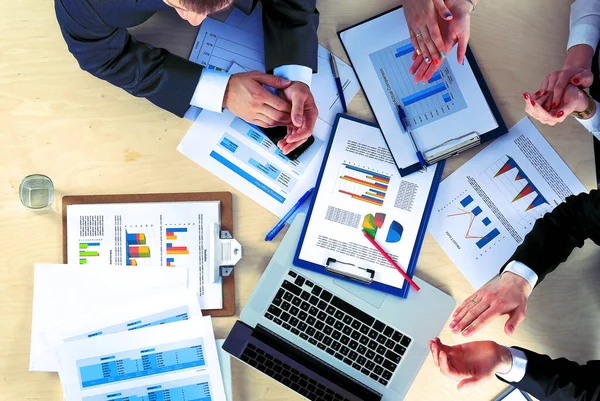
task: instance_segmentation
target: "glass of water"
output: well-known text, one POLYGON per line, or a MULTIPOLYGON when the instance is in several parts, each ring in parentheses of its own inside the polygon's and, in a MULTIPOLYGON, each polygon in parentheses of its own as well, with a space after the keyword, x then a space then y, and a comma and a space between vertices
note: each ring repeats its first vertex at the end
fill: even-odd
POLYGON ((52 204, 54 197, 54 186, 50 178, 44 175, 38 174, 34 174, 26 177, 22 180, 19 190, 21 203, 25 206, 32 209, 42 209, 52 204))

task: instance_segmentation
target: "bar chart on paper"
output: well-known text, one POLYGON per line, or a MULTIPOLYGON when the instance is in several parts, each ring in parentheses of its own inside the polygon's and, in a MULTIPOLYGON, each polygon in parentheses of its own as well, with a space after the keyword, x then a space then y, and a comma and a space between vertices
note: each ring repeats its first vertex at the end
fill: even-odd
POLYGON ((482 250, 498 237, 500 236, 500 231, 494 227, 489 227, 492 223, 490 218, 484 213, 482 208, 478 206, 471 195, 465 195, 460 201, 460 206, 456 208, 456 211, 450 212, 446 217, 459 219, 462 221, 455 224, 458 226, 463 227, 464 239, 470 240, 474 240, 478 249, 482 250))
POLYGON ((212 399, 207 375, 202 377, 193 377, 156 384, 121 390, 117 394, 113 393, 101 394, 83 398, 83 401, 211 401, 212 399))
POLYGON ((190 263, 190 250, 193 246, 194 239, 192 233, 192 228, 196 229, 190 225, 181 224, 172 226, 168 225, 165 229, 166 249, 166 266, 171 267, 182 266, 187 267, 190 263))
POLYGON ((391 107, 395 111, 398 105, 403 108, 413 129, 421 127, 466 108, 466 102, 447 61, 444 61, 439 69, 427 83, 415 83, 413 77, 408 71, 413 63, 412 58, 414 47, 409 39, 370 54, 370 58, 391 107))
POLYGON ((99 248, 101 244, 98 242, 79 242, 79 264, 88 264, 88 258, 95 258, 100 256, 99 248))
POLYGON ((345 198, 349 198, 358 201, 382 207, 387 193, 389 183, 391 179, 391 175, 382 172, 378 172, 365 167, 358 166, 348 163, 342 163, 340 167, 339 174, 334 190, 338 194, 345 198))

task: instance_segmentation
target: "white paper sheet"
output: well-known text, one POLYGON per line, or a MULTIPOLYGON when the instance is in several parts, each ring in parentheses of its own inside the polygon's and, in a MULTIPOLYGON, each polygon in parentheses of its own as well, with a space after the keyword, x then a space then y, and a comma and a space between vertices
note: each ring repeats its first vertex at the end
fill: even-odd
MULTIPOLYGON (((127 269, 114 266, 77 266, 36 264, 34 272, 34 286, 30 362, 29 371, 56 371, 52 350, 43 336, 54 327, 78 327, 80 321, 90 314, 101 315, 105 308, 120 307, 119 316, 127 316, 128 308, 123 306, 120 299, 125 293, 130 298, 139 297, 140 300, 148 300, 148 305, 155 305, 152 299, 160 300, 171 295, 175 292, 182 293, 187 292, 187 271, 183 268, 175 268, 131 267, 127 269)), ((130 309, 138 309, 133 305, 130 309)))
POLYGON ((441 183, 429 225, 429 231, 474 288, 478 289, 496 275, 534 225, 535 220, 552 210, 568 196, 584 192, 585 188, 528 118, 524 118, 506 134, 488 146, 441 183))
POLYGON ((143 329, 150 327, 196 318, 203 317, 196 296, 191 292, 173 288, 170 292, 148 295, 148 291, 139 292, 131 291, 120 293, 113 293, 108 297, 100 302, 90 305, 85 314, 74 319, 67 324, 61 324, 45 328, 41 333, 43 345, 47 349, 42 356, 51 356, 52 360, 40 360, 32 361, 36 366, 46 368, 39 370, 50 371, 58 370, 53 350, 62 342, 75 341, 98 336, 143 329))
POLYGON ((222 347, 225 341, 226 340, 220 339, 216 341, 219 359, 226 397, 227 401, 233 401, 232 386, 231 356, 230 354, 224 351, 222 347))
MULTIPOLYGON (((315 142, 296 160, 292 161, 285 157, 278 147, 259 130, 226 110, 221 114, 202 111, 197 119, 177 148, 180 152, 236 188, 279 217, 283 217, 306 191, 314 187, 323 158, 330 133, 330 127, 319 119, 313 132, 315 142)), ((235 73, 241 68, 235 64, 231 70, 235 73)), ((305 211, 308 206, 306 202, 298 212, 305 211)))
POLYGON ((403 129, 398 115, 396 105, 400 104, 406 113, 412 127, 416 142, 422 152, 437 146, 450 139, 456 138, 473 131, 483 134, 495 129, 498 125, 485 99, 468 61, 463 65, 458 64, 456 54, 456 45, 439 68, 440 74, 435 76, 427 83, 415 83, 408 70, 412 64, 412 48, 403 9, 401 8, 341 33, 341 38, 357 73, 393 155, 401 168, 418 162, 414 149, 407 134, 403 129), (406 164, 400 164, 397 160, 403 160, 406 164))
MULTIPOLYGON (((203 22, 190 57, 191 60, 208 68, 230 71, 231 66, 235 63, 241 66, 244 71, 256 70, 265 72, 264 57, 264 40, 262 26, 262 8, 258 4, 251 16, 245 18, 240 16, 241 11, 235 10, 225 23, 208 18, 203 22), (239 27, 233 26, 237 23, 239 27)), ((330 51, 319 45, 318 56, 318 73, 313 74, 311 89, 319 112, 319 118, 328 125, 332 126, 335 120, 335 116, 343 110, 331 68, 329 58, 330 51)), ((337 64, 347 104, 351 101, 361 87, 352 68, 342 60, 336 57, 337 64)))
POLYGON ((222 283, 220 279, 214 283, 210 280, 209 267, 214 245, 209 242, 213 223, 220 224, 220 202, 210 202, 180 202, 73 205, 67 206, 68 263, 92 265, 100 264, 104 265, 131 266, 129 265, 148 266, 186 267, 189 272, 189 285, 199 294, 199 301, 202 309, 222 309, 222 283))
POLYGON ((328 258, 375 270, 374 281, 401 288, 405 282, 402 276, 383 257, 363 235, 363 227, 371 232, 381 247, 405 269, 408 267, 436 169, 430 167, 426 173, 417 173, 405 178, 400 177, 379 129, 346 119, 340 119, 327 161, 300 254, 301 259, 325 266, 328 258))
POLYGON ((67 400, 104 401, 118 393, 124 398, 139 399, 158 393, 166 399, 172 399, 179 394, 184 394, 184 398, 204 401, 225 400, 225 394, 210 316, 138 330, 62 343, 57 350, 61 382, 67 400))

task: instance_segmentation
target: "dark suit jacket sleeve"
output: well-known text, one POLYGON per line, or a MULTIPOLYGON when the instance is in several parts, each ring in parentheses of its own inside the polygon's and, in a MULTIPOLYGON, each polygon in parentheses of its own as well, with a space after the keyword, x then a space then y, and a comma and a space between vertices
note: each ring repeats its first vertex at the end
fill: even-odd
POLYGON ((272 72, 275 68, 285 65, 301 65, 311 68, 316 74, 318 67, 318 42, 317 31, 319 20, 319 14, 316 8, 316 0, 262 0, 263 8, 263 23, 265 39, 265 56, 266 72, 272 72))
POLYGON ((124 27, 112 27, 105 23, 85 0, 68 1, 55 0, 55 7, 58 21, 63 35, 70 51, 74 55, 82 69, 125 90, 133 95, 146 98, 156 105, 182 117, 190 106, 190 101, 196 88, 201 73, 202 67, 168 52, 135 40, 124 27))
POLYGON ((562 358, 552 360, 548 355, 541 355, 521 348, 514 347, 523 351, 528 359, 525 377, 519 382, 510 384, 524 391, 541 400, 548 401, 600 401, 600 361, 590 361, 584 365, 562 358))
POLYGON ((533 270, 538 276, 538 283, 542 281, 546 275, 556 269, 558 265, 566 260, 575 247, 581 247, 586 239, 592 239, 596 244, 600 244, 600 191, 592 190, 589 194, 585 193, 567 198, 565 202, 557 206, 551 213, 547 213, 544 217, 536 221, 532 230, 525 238, 523 242, 508 261, 519 261, 533 270))

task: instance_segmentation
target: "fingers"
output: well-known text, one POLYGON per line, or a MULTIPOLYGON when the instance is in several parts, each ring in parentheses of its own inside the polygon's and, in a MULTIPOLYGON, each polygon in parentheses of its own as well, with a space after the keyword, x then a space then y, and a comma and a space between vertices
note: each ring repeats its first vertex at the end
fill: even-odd
POLYGON ((463 333, 463 336, 467 337, 473 335, 478 332, 478 331, 489 323, 496 318, 501 315, 497 308, 494 308, 494 306, 490 306, 490 307, 473 321, 463 333))
POLYGON ((569 74, 564 72, 560 73, 552 94, 553 99, 558 108, 562 103, 564 91, 566 87, 570 82, 569 74))
POLYGON ((440 370, 442 374, 455 380, 459 380, 465 377, 464 372, 459 372, 455 369, 452 368, 448 360, 448 354, 446 350, 441 350, 439 356, 439 364, 440 370))
POLYGON ((488 377, 482 376, 474 376, 463 380, 458 384, 457 388, 460 390, 471 388, 479 384, 480 384, 488 379, 488 377))
POLYGON ((303 140, 295 142, 288 142, 288 138, 287 137, 279 141, 277 145, 281 150, 284 155, 286 155, 295 149, 299 147, 305 142, 306 142, 306 138, 303 140))
POLYGON ((413 30, 411 29, 409 29, 410 37, 412 43, 415 50, 415 53, 413 53, 413 61, 416 57, 416 56, 420 56, 421 54, 420 46, 416 36, 413 30))
POLYGON ((476 304, 472 307, 467 310, 467 308, 462 312, 462 316, 459 315, 457 319, 459 321, 452 330, 455 334, 462 332, 469 326, 482 314, 489 308, 489 304, 483 301, 476 304))
POLYGON ((437 21, 432 24, 428 25, 427 30, 428 28, 429 36, 425 41, 428 46, 430 53, 433 57, 433 63, 437 68, 440 64, 440 60, 445 57, 445 51, 446 49, 437 21))
POLYGON ((291 119, 294 126, 300 128, 304 123, 304 111, 306 99, 304 96, 295 96, 292 100, 291 119))
POLYGON ((421 52, 424 60, 427 64, 431 63, 431 55, 427 46, 424 40, 423 35, 428 33, 424 33, 417 31, 414 34, 417 41, 417 47, 421 52))
POLYGON ((526 305, 524 305, 516 309, 510 316, 505 325, 505 333, 508 335, 512 335, 519 324, 525 319, 526 309, 526 305))
POLYGON ((560 99, 556 99, 553 95, 553 91, 556 84, 558 80, 558 75, 557 73, 553 73, 549 75, 548 88, 547 90, 549 91, 551 95, 545 103, 544 105, 550 107, 550 109, 556 109, 558 106, 559 101, 560 103, 560 99))
POLYGON ((282 126, 291 124, 291 117, 290 113, 286 112, 280 111, 272 107, 264 104, 260 114, 269 119, 271 123, 282 126))
POLYGON ((263 90, 258 95, 256 100, 272 108, 278 110, 276 111, 291 113, 291 107, 290 103, 275 95, 263 88, 263 90))
POLYGON ((457 59, 460 64, 464 64, 464 59, 466 55, 467 48, 468 42, 470 38, 470 28, 468 28, 459 36, 458 40, 457 55, 457 59))
POLYGON ((436 9, 441 18, 445 19, 446 20, 450 20, 453 18, 452 14, 446 5, 445 6, 444 0, 434 0, 433 2, 436 9))
POLYGON ((592 72, 588 70, 579 73, 575 75, 571 78, 571 82, 572 84, 580 87, 581 88, 586 88, 591 86, 593 82, 594 78, 594 76, 592 72))
MULTIPOLYGON (((423 55, 420 55, 416 57, 411 67, 410 66, 409 73, 412 75, 416 75, 414 74, 418 71, 422 64, 426 64, 422 56, 423 55)), ((415 82, 418 82, 418 80, 414 76, 415 82)))
POLYGON ((258 72, 254 72, 255 76, 254 77, 255 80, 260 83, 277 89, 283 89, 288 87, 291 85, 291 81, 270 74, 266 74, 258 72))

